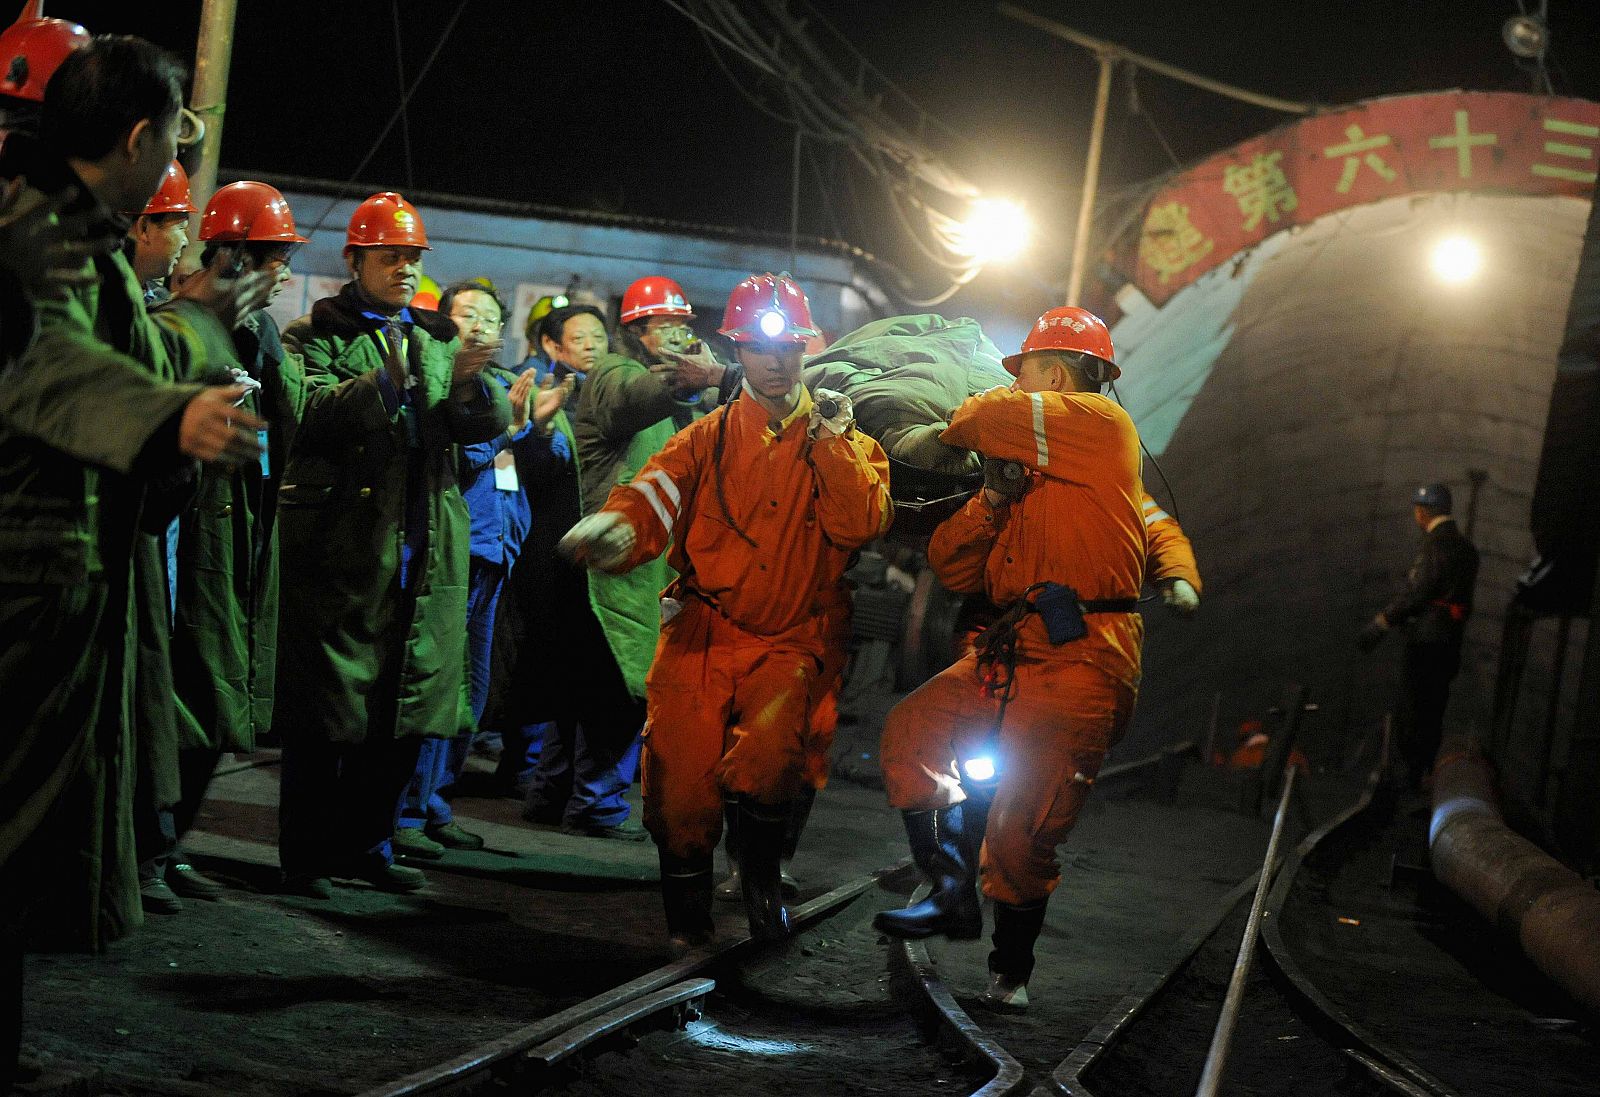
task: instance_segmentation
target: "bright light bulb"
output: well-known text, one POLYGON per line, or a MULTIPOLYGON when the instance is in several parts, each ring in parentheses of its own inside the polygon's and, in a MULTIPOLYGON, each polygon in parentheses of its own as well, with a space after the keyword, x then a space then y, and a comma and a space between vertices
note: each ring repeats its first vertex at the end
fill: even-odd
POLYGON ((961 250, 982 263, 1009 260, 1022 252, 1028 244, 1032 229, 1030 220, 1021 206, 1012 201, 1000 199, 980 199, 973 203, 967 218, 959 227, 958 239, 961 250))
POLYGON ((966 776, 973 781, 982 782, 991 780, 994 776, 996 771, 994 760, 987 756, 978 756, 964 761, 963 770, 966 776))
POLYGON ((1430 263, 1435 276, 1445 283, 1462 284, 1475 278, 1482 269, 1484 258, 1481 248, 1475 241, 1463 236, 1452 236, 1440 241, 1432 251, 1430 263))
POLYGON ((765 312, 760 318, 759 327, 762 333, 770 338, 775 338, 784 332, 787 326, 787 321, 781 313, 774 311, 765 312))

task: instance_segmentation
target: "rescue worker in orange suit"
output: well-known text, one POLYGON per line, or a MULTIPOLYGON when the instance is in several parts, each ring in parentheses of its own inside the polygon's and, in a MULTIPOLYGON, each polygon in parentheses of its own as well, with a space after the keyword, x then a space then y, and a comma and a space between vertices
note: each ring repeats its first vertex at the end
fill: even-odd
POLYGON ((879 913, 875 926, 896 937, 974 939, 983 931, 976 881, 980 848, 983 890, 995 903, 988 1003, 1004 1008, 1025 1009, 1035 943, 1061 872, 1054 852, 1072 827, 1104 758, 1131 718, 1139 681, 1143 625, 1136 609, 1149 549, 1137 432, 1125 411, 1098 390, 1119 375, 1109 334, 1099 317, 1076 307, 1048 311, 1031 330, 1020 353, 1003 359, 1016 384, 967 399, 940 438, 986 455, 985 488, 933 533, 928 558, 939 579, 955 592, 982 592, 1007 611, 984 633, 973 651, 901 701, 885 721, 881 757, 890 803, 902 811, 915 860, 934 886, 928 900, 908 909, 879 913), (1007 476, 1006 462, 1024 466, 1007 476))
POLYGON ((815 332, 805 294, 789 275, 762 274, 741 282, 730 295, 720 333, 732 340, 745 374, 742 394, 675 435, 630 483, 613 489, 603 510, 579 523, 564 540, 565 550, 601 571, 624 572, 664 552, 680 577, 664 592, 662 634, 647 681, 648 714, 643 747, 645 823, 659 848, 668 933, 680 949, 711 938, 712 860, 726 808, 729 824, 737 828, 742 887, 752 936, 776 940, 789 932, 778 876, 782 844, 793 801, 821 777, 807 769, 813 712, 827 653, 823 608, 854 550, 884 533, 892 517, 887 460, 877 442, 855 429, 849 400, 825 390, 810 394, 801 383, 802 347, 815 332))
POLYGON ((1400 753, 1406 764, 1411 788, 1420 788, 1431 769, 1440 745, 1450 686, 1459 669, 1466 622, 1470 615, 1479 564, 1479 552, 1460 530, 1451 515, 1453 500, 1447 484, 1422 485, 1413 494, 1413 518, 1423 535, 1418 553, 1408 574, 1406 587, 1362 630, 1357 642, 1363 652, 1372 650, 1392 628, 1403 628, 1405 636, 1402 683, 1396 712, 1400 753))

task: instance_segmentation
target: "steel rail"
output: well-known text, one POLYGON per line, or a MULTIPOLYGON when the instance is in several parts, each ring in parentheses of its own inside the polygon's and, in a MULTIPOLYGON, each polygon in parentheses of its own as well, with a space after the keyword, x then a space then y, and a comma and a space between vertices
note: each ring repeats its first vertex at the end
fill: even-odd
POLYGON ((1385 1042, 1335 1004, 1304 973, 1283 935, 1280 918, 1297 875, 1308 858, 1321 843, 1357 818, 1371 805, 1387 764, 1391 742, 1391 724, 1386 717, 1378 759, 1357 802, 1307 836, 1296 847, 1277 878, 1268 899, 1268 915, 1261 928, 1261 939, 1272 962, 1303 999, 1350 1037, 1355 1046, 1342 1049, 1383 1083, 1401 1093, 1431 1097, 1455 1097, 1455 1091, 1414 1062, 1410 1057, 1385 1042))
POLYGON ((1286 767, 1283 788, 1276 810, 1273 828, 1238 953, 1197 1091, 1197 1097, 1215 1097, 1221 1085, 1244 993, 1245 984, 1253 964, 1255 947, 1268 891, 1277 860, 1277 853, 1295 782, 1296 767, 1291 764, 1286 767))
MULTIPOLYGON (((691 979, 704 970, 759 945, 745 932, 692 951, 679 959, 561 1011, 419 1071, 366 1091, 358 1097, 414 1097, 459 1087, 475 1075, 491 1074, 521 1060, 528 1050, 546 1045, 563 1034, 625 1006, 633 1001, 691 979)), ((849 882, 790 910, 792 925, 797 929, 828 916, 878 884, 880 880, 910 867, 911 859, 907 858, 849 882)))
MULTIPOLYGON (((988 1061, 993 1070, 992 1077, 968 1097, 1005 1097, 1017 1091, 1026 1079, 1022 1065, 998 1041, 984 1031, 957 1002, 947 986, 939 976, 923 940, 903 940, 901 944, 902 957, 944 1026, 952 1032, 976 1055, 988 1061)), ((931 889, 924 883, 914 891, 907 904, 912 906, 926 898, 931 889)))
POLYGON ((599 1040, 633 1028, 646 1019, 658 1013, 669 1011, 694 1019, 699 1016, 705 999, 716 987, 712 979, 698 978, 683 981, 665 989, 637 998, 571 1029, 522 1054, 522 1061, 548 1068, 568 1058, 599 1040))
MULTIPOLYGON (((1387 1046, 1330 1003, 1299 969, 1282 935, 1279 918, 1285 899, 1306 858, 1333 834, 1358 820, 1371 806, 1387 761, 1390 738, 1386 721, 1377 760, 1359 796, 1342 811, 1302 839, 1276 876, 1269 895, 1260 934, 1272 964, 1289 980, 1306 1005, 1333 1026, 1350 1034, 1352 1046, 1343 1047, 1344 1053, 1393 1091, 1413 1097, 1456 1097, 1455 1092, 1429 1076, 1399 1052, 1387 1046)), ((1154 975, 1124 998, 1052 1074, 1053 1089, 1041 1085, 1030 1097, 1096 1097, 1082 1076, 1140 1015, 1161 990, 1182 970, 1261 877, 1259 872, 1238 885, 1215 907, 1213 916, 1185 942, 1180 959, 1165 972, 1154 975)))

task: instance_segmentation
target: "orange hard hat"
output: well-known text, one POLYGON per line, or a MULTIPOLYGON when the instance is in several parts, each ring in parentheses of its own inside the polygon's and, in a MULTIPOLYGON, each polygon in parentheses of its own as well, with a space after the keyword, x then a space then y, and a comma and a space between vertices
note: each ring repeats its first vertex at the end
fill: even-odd
POLYGON ((1064 306, 1049 310, 1038 319, 1027 335, 1019 352, 1003 358, 1003 365, 1013 376, 1017 375, 1020 362, 1025 355, 1037 351, 1056 350, 1089 355, 1107 364, 1110 381, 1120 377, 1121 372, 1115 363, 1115 356, 1110 333, 1103 320, 1088 310, 1074 306, 1064 306))
POLYGON ((693 317, 694 313, 681 286, 675 280, 662 276, 649 276, 637 280, 628 287, 622 298, 619 319, 621 323, 625 324, 655 316, 670 316, 693 317))
POLYGON ((305 243, 307 239, 298 233, 289 205, 277 189, 265 183, 250 181, 241 181, 227 185, 216 192, 206 206, 199 228, 200 241, 233 242, 305 243))
POLYGON ((87 44, 91 36, 84 27, 66 20, 42 17, 42 0, 28 0, 15 23, 0 34, 0 94, 34 102, 42 102, 46 85, 55 71, 71 52, 87 44))
POLYGON ((192 201, 188 176, 180 163, 175 160, 168 165, 158 188, 141 212, 144 216, 198 212, 192 201))
POLYGON ((804 346, 812 337, 821 334, 813 323, 807 297, 795 280, 787 272, 777 275, 767 273, 752 276, 739 283, 730 294, 719 333, 737 344, 769 342, 804 346))
POLYGON ((346 246, 363 247, 412 247, 430 249, 422 221, 415 207, 396 192, 380 192, 369 197, 356 208, 348 224, 346 246))

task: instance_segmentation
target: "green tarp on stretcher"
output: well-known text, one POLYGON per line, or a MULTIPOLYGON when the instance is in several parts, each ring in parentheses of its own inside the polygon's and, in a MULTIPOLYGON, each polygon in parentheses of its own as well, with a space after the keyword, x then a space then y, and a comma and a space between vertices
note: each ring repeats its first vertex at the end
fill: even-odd
POLYGON ((875 321, 840 338, 806 364, 803 378, 810 389, 825 388, 850 396, 858 426, 881 443, 890 459, 934 473, 958 477, 980 472, 981 460, 970 450, 948 446, 937 439, 952 411, 971 395, 1013 382, 1001 363, 1001 354, 974 319, 964 318, 949 320, 934 314, 912 314, 875 321))

